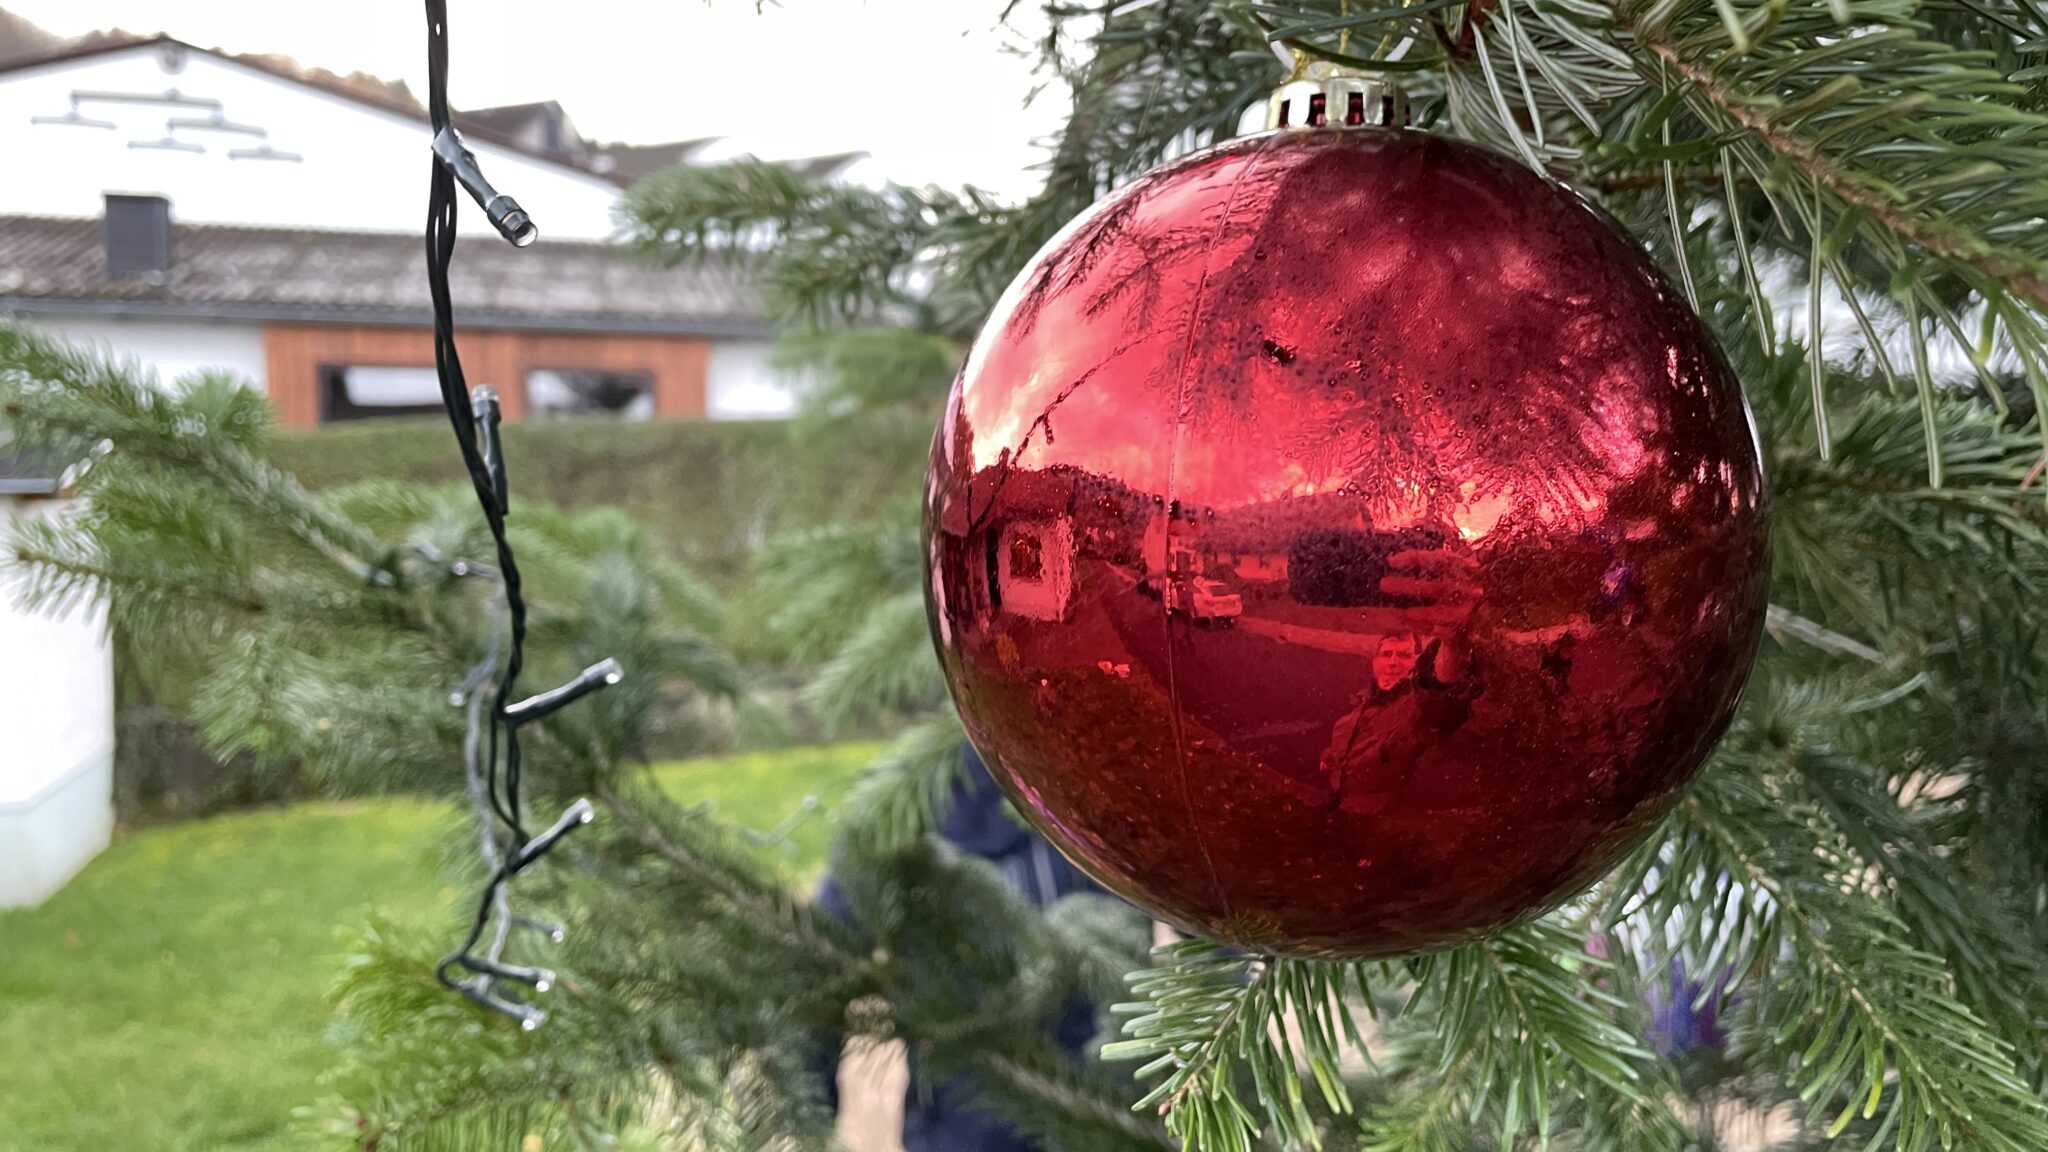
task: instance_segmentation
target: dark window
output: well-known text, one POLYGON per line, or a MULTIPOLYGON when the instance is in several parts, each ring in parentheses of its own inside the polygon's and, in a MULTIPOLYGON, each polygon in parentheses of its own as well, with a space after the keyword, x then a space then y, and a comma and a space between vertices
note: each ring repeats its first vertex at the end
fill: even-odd
POLYGON ((103 242, 107 274, 113 278, 165 272, 171 268, 172 248, 171 208, 169 199, 151 196, 106 195, 103 225, 103 242))
POLYGON ((1010 558, 1012 579, 1027 582, 1039 582, 1043 576, 1043 547, 1039 536, 1020 534, 1012 541, 1010 558))
POLYGON ((610 415, 629 420, 645 420, 654 415, 652 379, 649 373, 566 369, 530 371, 526 383, 529 408, 535 416, 610 415))
POLYGON ((422 415, 442 412, 438 376, 432 367, 328 366, 319 370, 320 413, 322 422, 340 422, 385 417, 422 415))

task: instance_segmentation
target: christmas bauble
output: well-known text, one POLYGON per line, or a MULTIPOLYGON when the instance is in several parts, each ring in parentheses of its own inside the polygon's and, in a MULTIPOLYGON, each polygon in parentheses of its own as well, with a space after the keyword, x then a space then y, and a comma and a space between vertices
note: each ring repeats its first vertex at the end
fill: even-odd
POLYGON ((1554 906, 1609 868, 1674 802, 1728 723, 1753 660, 1766 607, 1767 544, 1759 449, 1739 386, 1699 320, 1631 239, 1572 192, 1489 150, 1417 132, 1375 128, 1279 132, 1240 140, 1171 164, 1110 196, 1057 237, 1010 288, 974 348, 934 438, 925 525, 931 622, 948 681, 969 735, 1024 815, 1078 865, 1113 890, 1182 930, 1266 953, 1356 958, 1442 947, 1554 906))

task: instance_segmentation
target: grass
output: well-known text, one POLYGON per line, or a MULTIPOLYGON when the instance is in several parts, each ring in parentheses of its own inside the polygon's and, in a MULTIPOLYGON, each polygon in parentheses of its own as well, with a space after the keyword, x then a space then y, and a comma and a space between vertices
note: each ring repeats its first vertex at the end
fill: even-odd
MULTIPOLYGON (((332 1055, 321 1037, 332 1013, 326 994, 353 934, 373 912, 413 922, 445 915, 453 934, 464 911, 435 868, 444 846, 462 827, 449 807, 423 800, 394 799, 363 802, 319 802, 156 828, 125 836, 40 909, 0 914, 0 1152, 100 1152, 118 1147, 166 1152, 274 1152, 293 1147, 291 1109, 314 1100, 332 1055)), ((669 764, 656 770, 663 786, 684 801, 712 804, 721 816, 762 831, 776 830, 812 796, 828 811, 875 749, 870 745, 838 745, 669 764)), ((820 810, 765 847, 797 878, 813 878, 821 866, 830 823, 820 810)))
POLYGON ((126 1147, 174 1150, 265 1148, 282 1135, 293 1104, 306 1102, 325 1059, 321 1039, 344 926, 361 923, 373 907, 423 917, 452 905, 431 867, 430 832, 451 823, 445 808, 400 800, 302 806, 155 829, 122 839, 42 909, 0 916, 0 1124, 0 1147, 21 1152, 126 1147))
POLYGON ((763 851, 778 861, 795 882, 807 884, 821 874, 831 832, 831 815, 854 781, 857 772, 880 752, 880 744, 854 744, 776 749, 719 758, 668 763, 656 769, 657 778, 666 792, 689 803, 708 803, 720 818, 763 835, 763 851))

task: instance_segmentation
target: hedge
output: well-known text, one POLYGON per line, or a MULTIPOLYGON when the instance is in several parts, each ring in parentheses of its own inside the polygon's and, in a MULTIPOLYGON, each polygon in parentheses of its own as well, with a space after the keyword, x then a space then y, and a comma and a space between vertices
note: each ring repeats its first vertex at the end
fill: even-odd
MULTIPOLYGON (((758 544, 779 530, 871 517, 893 502, 917 499, 924 453, 921 437, 906 429, 864 428, 858 436, 787 422, 650 421, 640 424, 592 418, 521 422, 502 429, 515 511, 522 496, 568 507, 612 505, 634 514, 681 560, 718 585, 732 587, 758 544)), ((414 483, 454 483, 463 479, 450 431, 439 418, 383 420, 276 434, 270 454, 275 462, 315 489, 379 477, 414 483)))

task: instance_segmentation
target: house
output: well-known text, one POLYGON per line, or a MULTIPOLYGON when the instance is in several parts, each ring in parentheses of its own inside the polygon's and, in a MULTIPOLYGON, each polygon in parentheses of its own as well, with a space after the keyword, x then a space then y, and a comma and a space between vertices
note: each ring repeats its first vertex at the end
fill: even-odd
MULTIPOLYGON (((99 218, 0 216, 0 313, 12 312, 78 341, 102 344, 154 366, 166 380, 200 369, 222 369, 256 384, 270 397, 281 425, 296 427, 439 410, 423 245, 418 235, 181 222, 174 204, 161 197, 113 195, 99 218)), ((777 414, 793 399, 766 362, 767 330, 743 277, 716 267, 658 268, 601 241, 553 240, 519 250, 490 235, 459 237, 450 280, 467 377, 500 391, 508 419, 571 413, 724 418, 777 414)))
MULTIPOLYGON (((307 70, 281 58, 222 54, 170 38, 107 35, 26 54, 0 65, 0 157, 37 178, 0 183, 0 309, 153 366, 167 379, 201 366, 232 371, 272 396, 288 425, 412 412, 435 398, 420 239, 428 168, 426 113, 401 85, 307 70), (138 265, 104 262, 115 235, 136 237, 138 265)), ((458 124, 495 184, 519 198, 541 228, 541 241, 518 253, 467 242, 457 264, 472 379, 498 387, 510 417, 603 407, 629 417, 761 418, 793 411, 796 385, 771 362, 772 337, 744 280, 705 269, 658 270, 606 242, 617 230, 614 212, 624 184, 657 168, 725 150, 715 139, 642 146, 587 142, 553 101, 458 114, 458 124)), ((844 155, 797 162, 826 179, 851 171, 862 158, 844 155)), ((481 212, 462 214, 463 236, 493 237, 481 212)))
MULTIPOLYGON (((167 383, 197 370, 225 370, 267 394, 282 425, 300 427, 438 410, 422 232, 430 167, 428 118, 405 85, 302 68, 286 58, 226 54, 167 37, 106 33, 64 42, 0 11, 0 312, 151 368, 167 383)), ((732 145, 712 139, 641 145, 590 143, 555 103, 545 102, 458 114, 458 124, 491 180, 530 211, 542 238, 524 250, 503 243, 475 207, 464 204, 452 285, 468 379, 497 388, 509 420, 583 412, 627 418, 752 418, 788 415, 797 386, 771 362, 772 333, 746 280, 725 268, 656 268, 613 242, 619 194, 631 181, 671 165, 731 158, 732 145)), ((0 906, 39 901, 106 844, 111 828, 112 674, 102 617, 84 608, 63 616, 27 613, 0 583, 0 906)), ((23 522, 72 514, 56 469, 10 457, 0 428, 0 543, 23 522)), ((831 180, 850 176, 860 156, 805 160, 805 171, 831 180)))
MULTIPOLYGON (((651 174, 678 166, 722 163, 748 155, 737 142, 721 137, 706 137, 647 145, 591 142, 577 131, 559 102, 543 101, 456 113, 457 127, 467 133, 482 133, 537 154, 584 166, 628 186, 651 174)), ((781 161, 805 177, 872 188, 886 182, 866 152, 849 152, 781 161)))
MULTIPOLYGON (((114 736, 112 662, 101 609, 85 603, 60 614, 29 614, 0 599, 0 909, 35 904, 60 887, 109 842, 113 830, 112 779, 114 736)), ((65 516, 76 509, 62 494, 58 470, 34 460, 8 455, 0 443, 0 548, 19 524, 65 516)))
MULTIPOLYGON (((0 154, 15 177, 0 183, 0 215, 91 216, 105 192, 160 194, 175 200, 184 222, 416 233, 423 222, 429 134, 424 111, 401 86, 301 69, 284 59, 213 52, 167 36, 136 38, 108 34, 0 65, 0 154)), ((620 184, 580 162, 539 151, 475 125, 464 136, 495 184, 517 196, 548 237, 595 240, 610 236, 620 184)), ((479 213, 464 230, 488 231, 479 213)))

